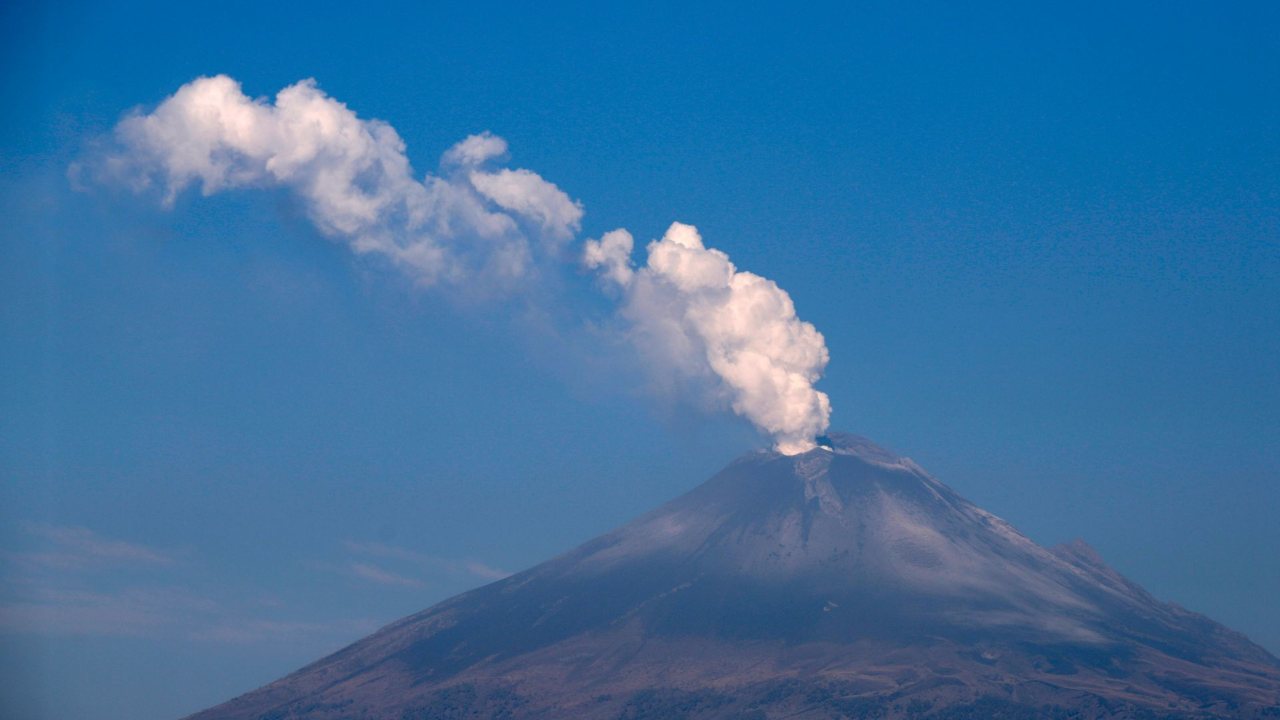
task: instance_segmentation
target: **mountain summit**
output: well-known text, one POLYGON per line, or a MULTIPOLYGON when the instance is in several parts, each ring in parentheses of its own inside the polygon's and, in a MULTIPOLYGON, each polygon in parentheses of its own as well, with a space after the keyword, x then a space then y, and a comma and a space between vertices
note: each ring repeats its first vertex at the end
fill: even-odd
POLYGON ((193 716, 194 720, 564 718, 639 720, 643 718, 1125 718, 1280 717, 1280 662, 1244 637, 1200 615, 1157 600, 1109 567, 1082 541, 1047 550, 961 497, 910 461, 853 435, 834 435, 816 449, 792 456, 761 450, 741 458, 693 491, 558 558, 412 615, 275 683, 193 716))

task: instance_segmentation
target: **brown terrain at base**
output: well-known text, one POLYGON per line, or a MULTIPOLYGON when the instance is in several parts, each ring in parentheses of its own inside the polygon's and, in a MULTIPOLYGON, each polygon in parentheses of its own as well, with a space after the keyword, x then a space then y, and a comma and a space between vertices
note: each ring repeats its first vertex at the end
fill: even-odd
POLYGON ((913 718, 917 719, 1280 718, 1280 661, 1244 637, 1202 616, 1156 599, 1109 567, 1082 541, 1046 550, 1002 520, 963 499, 911 462, 855 436, 836 435, 831 446, 790 457, 763 450, 743 457, 693 491, 558 558, 417 613, 265 687, 190 717, 194 720, 458 720, 469 718, 565 720, 913 718))

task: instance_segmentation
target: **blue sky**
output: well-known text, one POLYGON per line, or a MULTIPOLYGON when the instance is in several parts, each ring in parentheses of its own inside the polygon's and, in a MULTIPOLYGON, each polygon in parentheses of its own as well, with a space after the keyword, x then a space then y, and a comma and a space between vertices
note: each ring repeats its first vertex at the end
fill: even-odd
POLYGON ((1211 615, 1280 654, 1280 487, 1280 19, 1274 5, 1074 4, 1052 7, 867 4, 807 8, 669 5, 638 9, 490 5, 269 8, 237 4, 13 3, 0 10, 0 366, 0 670, 7 717, 164 718, 180 716, 271 680, 402 615, 560 552, 693 486, 738 454, 769 442, 738 416, 650 390, 625 353, 595 330, 613 308, 588 272, 566 265, 537 315, 512 298, 459 300, 321 235, 294 194, 280 189, 181 194, 172 208, 108 182, 71 183, 67 168, 96 157, 117 122, 136 106, 148 111, 193 78, 225 72, 260 98, 307 77, 358 114, 395 127, 418 176, 459 140, 487 129, 509 142, 512 167, 531 168, 585 207, 577 244, 625 226, 641 246, 681 220, 740 267, 774 279, 825 337, 831 360, 818 387, 832 398, 832 425, 892 447, 1045 545, 1083 536, 1121 571, 1161 597, 1211 615))

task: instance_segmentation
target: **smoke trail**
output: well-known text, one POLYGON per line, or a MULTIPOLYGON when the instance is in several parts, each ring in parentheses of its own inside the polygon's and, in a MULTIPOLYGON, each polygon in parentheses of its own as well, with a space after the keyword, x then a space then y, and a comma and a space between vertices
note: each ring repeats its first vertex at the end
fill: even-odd
MULTIPOLYGON (((312 221, 323 234, 348 244, 354 252, 385 257, 420 283, 442 287, 507 289, 533 279, 537 257, 558 257, 580 229, 583 205, 531 170, 496 167, 508 152, 505 140, 486 132, 468 137, 444 153, 438 173, 415 179, 401 139, 390 125, 363 119, 306 80, 282 89, 273 102, 247 97, 234 79, 218 75, 189 82, 151 112, 128 115, 115 129, 116 151, 104 157, 101 169, 109 178, 126 181, 137 191, 160 185, 168 207, 182 190, 197 183, 205 196, 235 187, 286 187, 302 198, 312 221)), ((706 380, 731 409, 774 437, 778 450, 794 454, 814 447, 813 437, 826 429, 830 412, 827 396, 813 388, 829 357, 822 337, 811 324, 798 320, 789 295, 768 279, 736 269, 723 252, 705 247, 695 228, 675 222, 661 240, 649 244, 647 264, 638 268, 632 265, 633 237, 621 229, 585 243, 582 260, 622 293, 620 312, 629 324, 628 336, 661 371, 706 380)))
POLYGON ((385 122, 362 120, 343 104, 325 95, 308 79, 281 90, 273 103, 248 98, 234 79, 218 75, 189 82, 150 113, 130 115, 116 127, 116 138, 123 152, 108 159, 108 166, 140 189, 160 182, 168 205, 187 186, 198 182, 205 196, 230 188, 283 186, 303 197, 310 217, 324 234, 346 241, 356 253, 384 255, 424 284, 469 281, 479 276, 493 282, 511 281, 527 274, 536 241, 552 249, 577 233, 583 209, 555 186, 529 170, 489 169, 491 163, 506 154, 506 141, 486 133, 467 138, 443 155, 442 175, 414 179, 401 137, 385 122))
POLYGON ((722 386, 734 411, 774 437, 778 451, 789 455, 814 448, 814 438, 828 427, 830 412, 829 398, 812 387, 829 359, 824 339, 814 326, 797 318, 790 296, 771 280, 736 269, 725 253, 705 247, 695 227, 677 222, 647 248, 647 264, 638 270, 631 265, 633 237, 621 228, 584 244, 583 263, 598 270, 606 280, 624 289, 623 313, 632 325, 632 338, 638 346, 667 365, 691 374, 709 370, 722 386))

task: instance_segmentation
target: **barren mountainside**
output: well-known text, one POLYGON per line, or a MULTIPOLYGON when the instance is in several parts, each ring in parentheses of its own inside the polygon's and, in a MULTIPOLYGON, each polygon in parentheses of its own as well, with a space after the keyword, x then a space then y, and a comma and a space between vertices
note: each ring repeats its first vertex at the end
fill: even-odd
POLYGON ((757 718, 1280 718, 1280 662, 1241 635, 1190 611, 1157 600, 1110 568, 1083 541, 1047 550, 953 492, 913 463, 852 435, 835 435, 830 445, 790 457, 762 450, 743 457, 691 492, 558 558, 410 616, 277 682, 191 717, 197 720, 540 718, 757 718))

